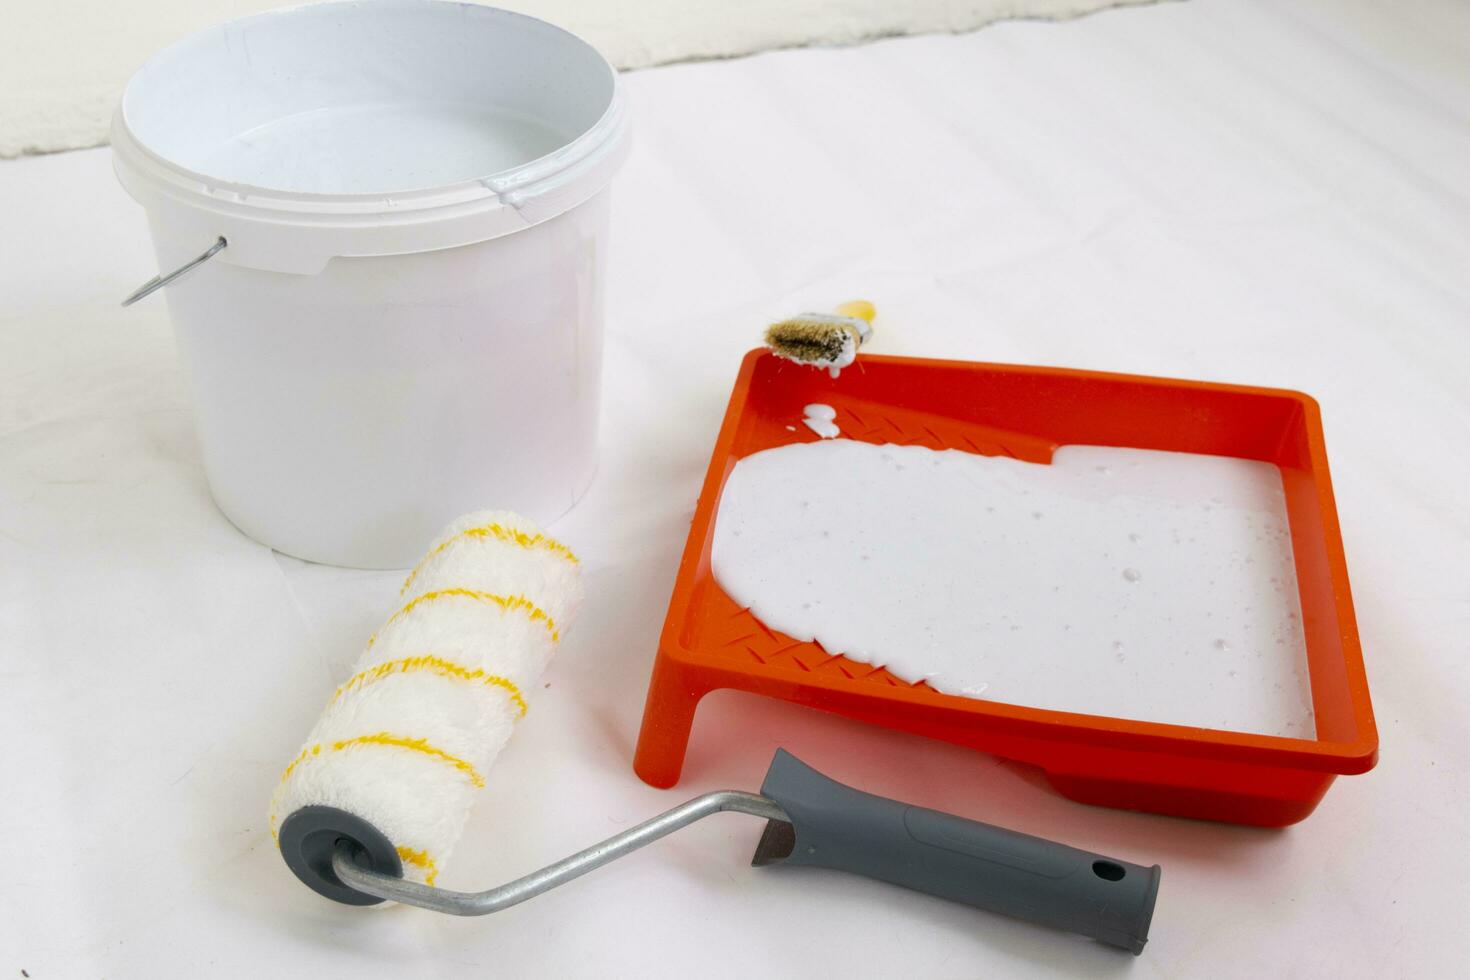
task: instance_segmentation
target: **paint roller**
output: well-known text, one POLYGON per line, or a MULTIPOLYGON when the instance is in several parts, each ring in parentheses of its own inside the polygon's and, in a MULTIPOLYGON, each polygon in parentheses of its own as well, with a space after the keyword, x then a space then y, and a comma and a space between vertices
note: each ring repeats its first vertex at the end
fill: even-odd
POLYGON ((270 826, 288 867, 315 892, 348 905, 372 905, 388 900, 461 916, 491 913, 538 895, 716 812, 741 812, 766 819, 753 865, 807 865, 856 873, 989 910, 1090 936, 1138 954, 1146 943, 1161 871, 862 792, 835 782, 779 749, 759 793, 728 790, 706 794, 567 858, 495 889, 465 893, 435 887, 491 765, 505 744, 582 598, 578 559, 526 519, 507 512, 483 512, 466 516, 448 527, 405 581, 399 606, 371 638, 348 679, 336 688, 306 742, 285 769, 271 801, 270 826))

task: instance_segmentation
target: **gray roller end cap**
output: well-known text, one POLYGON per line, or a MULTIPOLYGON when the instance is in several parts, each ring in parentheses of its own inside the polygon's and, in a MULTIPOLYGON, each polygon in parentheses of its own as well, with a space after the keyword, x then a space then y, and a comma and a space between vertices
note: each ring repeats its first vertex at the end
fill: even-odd
POLYGON ((279 848, 288 867, 304 883, 318 893, 340 903, 359 906, 379 904, 383 899, 353 889, 342 882, 332 870, 332 857, 339 840, 353 843, 358 865, 385 875, 402 877, 402 865, 395 847, 378 829, 364 819, 338 808, 314 805, 295 810, 282 824, 279 833, 279 848))

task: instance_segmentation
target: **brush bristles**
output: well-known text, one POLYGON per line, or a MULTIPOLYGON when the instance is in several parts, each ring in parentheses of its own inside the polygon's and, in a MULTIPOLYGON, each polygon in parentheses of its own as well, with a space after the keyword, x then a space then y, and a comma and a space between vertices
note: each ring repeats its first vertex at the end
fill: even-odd
POLYGON ((796 317, 770 325, 764 338, 768 347, 783 357, 806 363, 841 363, 850 358, 852 352, 861 341, 861 336, 857 329, 844 318, 796 317))

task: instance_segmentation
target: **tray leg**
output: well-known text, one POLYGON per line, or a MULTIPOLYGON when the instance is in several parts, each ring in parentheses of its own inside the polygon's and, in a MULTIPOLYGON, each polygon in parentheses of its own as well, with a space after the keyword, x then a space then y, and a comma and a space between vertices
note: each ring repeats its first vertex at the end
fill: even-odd
POLYGON ((679 779, 698 702, 711 688, 699 679, 699 673, 677 664, 661 654, 656 661, 652 675, 634 761, 634 770, 639 777, 649 784, 661 788, 673 787, 679 779))

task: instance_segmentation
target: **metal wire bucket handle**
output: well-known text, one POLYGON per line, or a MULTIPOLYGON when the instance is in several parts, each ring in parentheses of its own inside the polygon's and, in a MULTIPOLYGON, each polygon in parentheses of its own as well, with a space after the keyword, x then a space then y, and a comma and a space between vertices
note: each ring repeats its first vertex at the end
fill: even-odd
POLYGON ((213 257, 227 246, 228 242, 224 236, 219 236, 215 242, 202 254, 166 275, 156 276, 144 284, 122 301, 121 306, 127 307, 175 281, 213 257))

